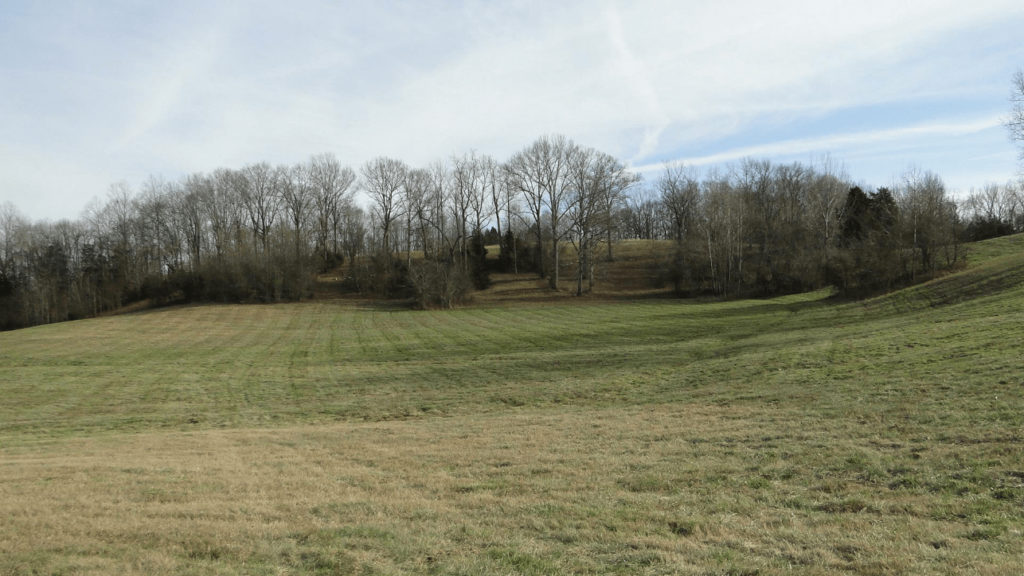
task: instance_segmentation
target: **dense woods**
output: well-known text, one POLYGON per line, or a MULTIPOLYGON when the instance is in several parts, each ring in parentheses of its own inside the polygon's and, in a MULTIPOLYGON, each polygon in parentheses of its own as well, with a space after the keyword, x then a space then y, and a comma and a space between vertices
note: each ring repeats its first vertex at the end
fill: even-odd
POLYGON ((105 200, 94 202, 78 221, 28 222, 9 203, 0 207, 0 330, 91 316, 141 300, 154 304, 185 301, 277 301, 313 297, 316 275, 329 272, 342 277, 348 290, 380 296, 412 297, 422 306, 450 307, 473 289, 487 288, 491 271, 533 272, 558 287, 571 277, 574 294, 594 289, 599 268, 615 258, 615 243, 625 239, 648 239, 661 250, 651 260, 665 286, 680 295, 769 295, 834 285, 843 294, 860 295, 927 278, 962 261, 960 243, 1024 230, 1024 194, 1018 184, 989 185, 956 202, 935 173, 912 170, 888 188, 865 189, 831 162, 776 164, 748 158, 726 169, 704 172, 673 164, 645 182, 617 158, 558 136, 544 136, 502 162, 475 151, 424 167, 411 167, 399 159, 380 157, 354 169, 325 153, 296 166, 273 166, 265 162, 167 181, 152 176, 135 191, 126 183, 113 184, 105 200))

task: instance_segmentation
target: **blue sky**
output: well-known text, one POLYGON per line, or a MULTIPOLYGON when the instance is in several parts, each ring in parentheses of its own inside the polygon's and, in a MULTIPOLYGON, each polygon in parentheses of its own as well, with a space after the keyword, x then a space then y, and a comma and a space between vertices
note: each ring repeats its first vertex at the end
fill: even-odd
POLYGON ((375 156, 390 155, 418 165, 473 150, 503 159, 544 133, 560 133, 621 158, 652 178, 665 162, 680 161, 703 168, 722 166, 746 156, 813 162, 829 156, 865 185, 884 186, 910 167, 938 172, 953 191, 1017 177, 1017 153, 1000 122, 1007 113, 1011 77, 1024 63, 1024 2, 1014 1, 684 2, 605 1, 555 2, 341 2, 302 0, 287 2, 24 2, 8 0, 0 5, 0 202, 9 201, 31 219, 78 218, 92 198, 104 199, 111 184, 122 180, 137 188, 150 174, 169 178, 260 161, 291 164, 328 151, 354 167, 375 156))

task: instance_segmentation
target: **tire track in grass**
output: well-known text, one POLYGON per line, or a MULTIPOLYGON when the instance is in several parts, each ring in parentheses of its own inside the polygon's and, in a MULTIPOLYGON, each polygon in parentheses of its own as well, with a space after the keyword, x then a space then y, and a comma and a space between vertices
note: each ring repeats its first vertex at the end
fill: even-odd
POLYGON ((342 411, 346 414, 356 414, 365 409, 372 408, 382 395, 386 396, 392 392, 392 384, 403 376, 404 371, 392 365, 394 359, 388 357, 389 346, 377 325, 375 317, 376 310, 359 308, 341 309, 338 313, 347 318, 346 322, 350 325, 354 347, 358 352, 345 367, 334 371, 333 380, 345 390, 345 397, 338 396, 332 406, 324 407, 324 410, 342 411), (388 364, 387 368, 382 368, 383 364, 388 364))
POLYGON ((500 334, 502 328, 494 320, 495 316, 493 311, 477 308, 471 308, 461 311, 460 318, 462 324, 474 328, 471 332, 472 350, 474 356, 482 356, 500 353, 505 347, 507 339, 500 334))
POLYGON ((337 354, 332 357, 329 379, 332 385, 331 400, 319 408, 320 412, 335 418, 341 416, 348 417, 364 415, 374 402, 376 398, 390 386, 398 371, 393 368, 381 368, 388 360, 380 355, 383 349, 381 336, 374 323, 373 310, 353 306, 334 309, 336 319, 334 326, 343 342, 344 354, 337 354))
MULTIPOLYGON (((150 363, 162 369, 136 375, 136 382, 112 381, 107 395, 149 393, 134 400, 135 405, 160 405, 163 421, 179 423, 195 416, 226 422, 252 421, 254 409, 272 417, 314 411, 324 402, 337 404, 345 393, 367 392, 373 384, 387 394, 406 389, 427 398, 438 383, 451 384, 435 396, 454 395, 456 402, 477 388, 507 381, 509 375, 522 373, 528 379, 540 378, 570 361, 584 368, 597 357, 591 354, 578 355, 579 345, 552 345, 551 339, 565 331, 557 314, 553 320, 549 310, 540 311, 544 320, 522 321, 511 310, 467 310, 439 313, 404 313, 375 318, 373 330, 363 332, 378 357, 364 360, 356 371, 331 369, 327 379, 311 358, 300 359, 302 350, 317 347, 313 340, 320 329, 323 308, 304 305, 276 307, 221 307, 167 312, 181 317, 153 316, 153 321, 141 328, 136 343, 150 340, 150 363), (427 321, 434 326, 420 329, 420 339, 432 334, 441 346, 416 348, 407 340, 402 344, 415 364, 381 370, 373 367, 400 353, 392 344, 386 344, 379 333, 416 334, 413 328, 427 321), (186 360, 195 377, 185 378, 169 366, 186 360), (220 353, 207 353, 198 364, 192 358, 219 340, 220 353), (181 336, 185 330, 211 335, 193 341, 181 336), (449 353, 440 362, 424 363, 431 355, 443 350, 449 353), (169 354, 157 363, 153 349, 169 354), (354 381, 362 379, 359 391, 349 389, 354 381), (329 388, 315 382, 318 378, 333 383, 329 388), (292 392, 280 388, 285 381, 292 384, 292 392), (502 325, 515 328, 515 332, 501 330, 502 325), (223 333, 213 335, 216 326, 223 333), (546 349, 538 355, 535 348, 546 349)), ((592 325, 608 315, 606 306, 587 310, 578 332, 593 332, 592 325)), ((363 310, 334 310, 335 326, 341 326, 353 314, 365 322, 369 317, 363 310)), ((139 354, 130 348, 114 359, 117 364, 139 354)), ((114 402, 119 412, 130 413, 133 405, 114 402)), ((338 328, 326 328, 333 338, 338 328)))
POLYGON ((288 336, 283 342, 287 346, 281 351, 285 359, 285 380, 287 384, 287 389, 293 403, 300 403, 308 393, 311 385, 310 372, 310 336, 315 324, 313 320, 316 316, 310 308, 310 304, 294 304, 293 313, 283 331, 288 336))
POLYGON ((553 306, 539 306, 522 309, 516 315, 518 320, 511 325, 520 328, 522 335, 529 337, 522 340, 530 343, 533 350, 542 352, 550 349, 551 341, 554 336, 562 332, 562 328, 551 321, 553 306))
POLYGON ((548 322, 549 315, 541 308, 531 308, 527 313, 520 315, 513 309, 509 309, 504 312, 510 317, 508 324, 512 336, 520 343, 514 353, 542 353, 547 351, 550 345, 548 336, 551 332, 548 322))
MULTIPOLYGON (((252 387, 243 384, 251 381, 250 377, 254 367, 251 359, 252 349, 256 348, 262 335, 252 327, 256 313, 241 306, 224 305, 205 308, 205 314, 196 318, 197 328, 207 336, 200 346, 209 346, 211 351, 205 358, 203 365, 196 367, 200 370, 197 380, 191 388, 192 396, 183 416, 189 422, 205 422, 217 414, 216 406, 226 404, 228 398, 234 403, 236 415, 251 406, 254 402, 252 387)), ((265 323, 270 318, 262 318, 265 323)))
POLYGON ((419 359, 426 363, 436 362, 442 353, 462 352, 466 345, 464 331, 459 330, 458 323, 452 320, 452 311, 438 311, 428 310, 411 312, 409 317, 413 323, 411 330, 413 336, 416 340, 420 351, 419 359))
MULTIPOLYGON (((103 366, 107 369, 105 377, 97 380, 88 396, 82 395, 80 405, 71 409, 105 420, 105 426, 117 428, 126 422, 143 418, 147 411, 147 406, 166 403, 173 393, 161 388, 160 370, 139 371, 139 365, 167 366, 167 346, 164 342, 176 323, 172 320, 170 327, 160 324, 158 315, 145 313, 111 319, 113 328, 99 350, 95 350, 88 361, 83 357, 91 355, 85 351, 94 337, 89 330, 77 331, 89 325, 83 324, 75 326, 77 335, 83 341, 70 346, 82 363, 103 366)), ((70 387, 75 380, 64 380, 70 387)))
POLYGON ((186 421, 184 399, 198 394, 197 386, 201 386, 201 378, 196 377, 197 358, 202 356, 206 337, 204 328, 208 325, 209 310, 204 307, 190 307, 165 310, 162 314, 146 314, 142 333, 136 341, 140 348, 130 355, 141 365, 162 367, 166 369, 136 373, 141 394, 135 402, 140 410, 144 406, 159 406, 164 419, 186 421))
POLYGON ((260 335, 253 328, 254 314, 244 314, 240 307, 220 309, 221 314, 211 319, 219 329, 222 353, 212 359, 206 378, 195 387, 195 394, 189 410, 188 421, 210 425, 210 420, 225 418, 226 398, 233 398, 234 418, 254 404, 258 393, 251 384, 255 367, 253 356, 262 352, 257 345, 260 335))
POLYGON ((340 318, 349 311, 325 304, 320 304, 309 310, 307 335, 309 340, 306 345, 308 353, 304 356, 306 384, 312 392, 312 397, 318 405, 335 401, 338 397, 347 393, 349 388, 343 381, 341 377, 353 364, 352 358, 339 353, 339 336, 343 329, 340 318))
POLYGON ((168 366, 167 345, 161 342, 170 328, 160 326, 154 319, 160 317, 151 314, 101 319, 88 322, 51 326, 52 332, 37 332, 42 338, 28 344, 35 350, 55 349, 54 356, 60 360, 35 367, 37 375, 25 380, 44 384, 48 388, 40 391, 37 405, 20 407, 23 414, 37 419, 38 424, 45 426, 57 407, 62 414, 58 418, 91 414, 91 420, 106 420, 106 427, 116 427, 118 419, 137 418, 140 411, 148 402, 166 402, 171 393, 155 390, 153 371, 146 373, 137 370, 138 363, 153 363, 159 366, 168 366), (87 381, 90 385, 86 391, 72 392, 87 381))
POLYGON ((537 335, 538 341, 542 343, 544 350, 550 352, 569 349, 575 349, 589 340, 594 331, 592 327, 596 321, 595 317, 599 314, 599 305, 591 306, 584 305, 570 306, 563 305, 545 310, 546 314, 540 324, 542 332, 537 335))
POLYGON ((566 328, 561 320, 562 314, 552 314, 556 307, 552 306, 529 307, 527 315, 518 314, 522 311, 504 309, 489 311, 497 313, 484 320, 476 319, 477 324, 497 334, 492 340, 495 348, 494 355, 502 360, 489 368, 501 379, 507 379, 510 374, 532 373, 536 378, 538 370, 545 373, 555 352, 566 346, 565 338, 566 328))
POLYGON ((368 350, 364 335, 364 324, 368 316, 368 311, 352 306, 325 305, 324 316, 330 319, 324 324, 329 332, 330 346, 328 354, 328 360, 333 382, 341 382, 337 377, 337 373, 354 370, 358 365, 369 361, 368 350))
POLYGON ((503 360, 508 348, 508 339, 500 333, 502 324, 500 320, 502 312, 500 309, 465 309, 458 312, 448 324, 453 335, 453 355, 458 361, 450 361, 446 367, 448 380, 458 382, 461 393, 465 393, 470 389, 479 389, 483 387, 492 387, 495 383, 507 380, 510 374, 507 370, 508 366, 503 360))
MULTIPOLYGON (((632 302, 625 306, 621 303, 573 303, 574 311, 578 313, 578 321, 568 328, 559 326, 556 330, 547 330, 549 334, 563 333, 564 337, 547 338, 549 345, 543 354, 521 355, 515 359, 522 364, 516 368, 521 372, 527 371, 527 367, 537 372, 539 377, 546 379, 545 374, 562 374, 568 376, 570 381, 582 378, 580 382, 589 381, 606 381, 619 365, 640 362, 644 356, 655 360, 667 354, 675 356, 680 353, 679 345, 686 341, 662 333, 653 339, 643 337, 653 331, 663 332, 665 328, 672 328, 678 309, 674 307, 666 308, 665 302, 656 303, 632 302)), ((547 318, 547 323, 558 322, 564 315, 556 314, 547 318)), ((532 327, 538 322, 529 322, 532 327)))
POLYGON ((405 311, 389 315, 379 326, 387 332, 386 337, 395 347, 393 351, 400 356, 388 368, 391 375, 390 386, 404 397, 397 401, 397 406, 401 411, 429 412, 446 410, 442 400, 462 385, 461 381, 451 378, 452 367, 463 365, 471 353, 469 346, 475 339, 466 333, 464 323, 460 321, 462 311, 405 311))
POLYGON ((318 318, 313 320, 329 332, 329 341, 327 356, 330 362, 335 365, 354 362, 365 357, 365 347, 361 341, 360 332, 357 323, 360 314, 365 314, 365 310, 360 309, 348 303, 327 302, 322 303, 318 318))
POLYGON ((537 362, 537 351, 528 352, 539 343, 532 336, 538 328, 547 327, 544 323, 518 321, 510 316, 510 310, 500 309, 464 309, 452 311, 423 313, 410 312, 404 317, 414 320, 419 326, 420 338, 425 333, 432 334, 435 340, 444 342, 443 351, 448 353, 432 362, 428 357, 407 367, 412 369, 411 380, 397 384, 400 388, 416 395, 416 401, 429 404, 432 399, 449 398, 449 402, 457 405, 469 402, 480 404, 482 393, 488 403, 494 401, 494 394, 503 394, 502 389, 513 373, 517 380, 532 377, 522 372, 524 360, 531 365, 537 362), (515 334, 507 334, 503 327, 515 327, 515 334))
POLYGON ((536 329, 532 322, 525 321, 516 314, 514 310, 506 308, 488 310, 490 313, 489 328, 495 336, 498 347, 495 353, 505 357, 513 353, 523 352, 541 347, 542 346, 531 337, 536 329))
POLYGON ((261 358, 261 364, 266 365, 266 369, 260 374, 262 387, 270 394, 276 397, 280 406, 290 411, 302 410, 305 398, 300 386, 293 377, 292 367, 293 354, 297 346, 302 344, 302 336, 310 326, 309 317, 303 313, 302 304, 295 304, 289 307, 292 314, 277 316, 274 328, 267 331, 274 336, 267 341, 264 354, 261 358), (274 367, 278 367, 280 374, 275 373, 274 367))
POLYGON ((78 349, 90 341, 86 324, 79 322, 62 326, 56 325, 43 326, 17 331, 18 341, 10 346, 4 346, 6 359, 0 372, 0 389, 4 397, 21 399, 17 405, 5 403, 0 404, 0 425, 4 428, 19 427, 39 418, 48 422, 59 418, 55 408, 62 406, 73 413, 86 399, 76 392, 75 375, 91 369, 99 363, 96 358, 90 358, 87 363, 78 349))
POLYGON ((347 358, 342 352, 343 348, 348 349, 341 344, 340 337, 344 330, 341 323, 342 313, 337 305, 331 304, 321 304, 317 311, 319 332, 323 347, 317 360, 320 370, 316 376, 317 390, 320 398, 319 402, 322 413, 333 399, 341 393, 341 386, 339 377, 347 358))
POLYGON ((462 311, 450 310, 446 311, 427 311, 409 312, 406 318, 413 322, 409 329, 420 344, 420 353, 410 368, 411 372, 407 381, 402 383, 404 388, 415 394, 414 404, 411 408, 422 414, 449 414, 453 406, 457 409, 467 401, 465 395, 477 388, 471 384, 475 379, 470 375, 474 345, 479 341, 473 331, 466 329, 462 311))
MULTIPOLYGON (((143 406, 166 405, 172 397, 174 388, 180 390, 180 372, 176 371, 154 370, 140 371, 134 366, 122 368, 118 373, 131 380, 121 385, 110 382, 118 388, 112 391, 112 397, 118 398, 118 403, 126 413, 136 407, 141 410, 143 406), (128 390, 136 390, 134 397, 128 397, 123 393, 128 390)), ((144 316, 137 337, 128 341, 129 349, 126 357, 132 359, 139 366, 168 366, 168 361, 179 354, 169 344, 174 332, 181 327, 183 315, 174 313, 167 322, 158 322, 156 316, 149 314, 144 316)))
MULTIPOLYGON (((488 354, 508 356, 544 347, 533 337, 542 326, 537 320, 542 317, 536 314, 534 308, 525 306, 521 308, 511 308, 504 306, 472 308, 466 312, 471 312, 476 314, 475 326, 488 332, 493 344, 488 354)), ((473 343, 473 338, 469 338, 468 344, 473 343)))
POLYGON ((276 309, 269 307, 239 307, 232 310, 232 315, 228 320, 235 329, 231 337, 237 343, 224 358, 224 368, 220 370, 205 384, 203 393, 214 402, 204 402, 201 397, 197 403, 211 412, 210 417, 230 423, 247 422, 252 420, 251 414, 257 412, 273 417, 287 405, 279 385, 275 385, 273 375, 269 370, 282 364, 277 359, 280 354, 280 344, 288 335, 287 331, 282 329, 282 323, 287 321, 286 308, 276 309))
POLYGON ((374 361, 378 360, 376 346, 372 340, 371 333, 376 331, 373 325, 372 310, 366 310, 361 309, 353 311, 351 316, 352 320, 353 329, 360 352, 359 357, 365 361, 374 361))
MULTIPOLYGON (((489 316, 483 316, 483 311, 476 311, 477 322, 492 334, 495 350, 492 359, 480 368, 492 374, 492 380, 497 383, 505 383, 511 374, 537 383, 550 382, 553 367, 565 367, 563 361, 567 359, 574 360, 579 349, 573 342, 573 327, 565 325, 564 318, 559 309, 552 307, 534 309, 535 315, 528 319, 519 319, 513 310, 505 309, 489 316), (510 330, 503 330, 502 326, 510 326, 510 330)), ((583 306, 578 311, 582 314, 589 314, 583 306)))
MULTIPOLYGON (((390 418, 427 410, 458 413, 500 409, 503 399, 539 405, 558 401, 590 405, 676 399, 757 401, 801 394, 815 380, 874 378, 884 384, 886 373, 905 372, 905 382, 933 382, 968 365, 1006 383, 1008 392, 1018 385, 1012 351, 1023 343, 1019 307, 1024 294, 1017 290, 992 301, 981 298, 910 314, 867 312, 858 304, 794 310, 788 300, 702 304, 666 302, 574 302, 555 305, 392 313, 317 303, 270 306, 215 306, 162 310, 144 314, 60 325, 0 336, 4 351, 0 377, 5 392, 19 403, 0 424, 7 431, 76 431, 184 427, 192 411, 199 411, 204 426, 346 418, 390 418), (689 388, 679 374, 685 372, 705 383, 689 388), (823 369, 834 364, 843 374, 823 369), (821 344, 844 341, 840 348, 821 344)), ((822 395, 805 400, 812 409, 831 409, 822 395)), ((887 393, 897 388, 876 385, 887 393)))
MULTIPOLYGON (((507 310, 472 310, 469 318, 479 329, 491 335, 493 357, 482 363, 478 369, 489 375, 488 380, 493 383, 504 383, 512 373, 540 382, 549 382, 551 369, 564 370, 568 367, 569 376, 574 378, 579 366, 587 361, 591 355, 587 353, 593 346, 589 340, 589 326, 603 314, 604 309, 583 305, 574 306, 575 318, 583 321, 573 324, 567 322, 567 316, 564 306, 552 306, 534 310, 537 318, 532 321, 512 321, 503 317, 511 312, 507 310), (517 326, 521 329, 512 333, 501 328, 506 325, 517 326), (533 344, 531 348, 522 347, 521 342, 533 344), (584 347, 580 346, 581 341, 589 345, 584 347)), ((505 394, 500 390, 495 390, 495 394, 505 394)))
POLYGON ((325 304, 319 304, 309 312, 311 316, 308 320, 310 340, 305 361, 305 367, 308 385, 314 390, 314 395, 318 402, 328 398, 334 393, 334 388, 331 384, 331 374, 333 365, 334 327, 334 316, 325 304))
POLYGON ((408 360, 409 354, 409 347, 402 341, 401 332, 403 316, 391 310, 384 311, 377 310, 373 311, 373 325, 380 336, 379 340, 384 344, 385 356, 393 362, 399 362, 408 360))
POLYGON ((517 317, 512 310, 506 309, 472 310, 470 320, 481 330, 488 334, 491 349, 487 357, 480 360, 475 367, 484 377, 476 377, 487 389, 488 401, 500 405, 522 406, 530 402, 523 394, 529 395, 532 387, 529 383, 538 379, 537 365, 547 365, 548 347, 542 338, 537 336, 539 330, 544 330, 549 326, 542 321, 526 321, 517 317))

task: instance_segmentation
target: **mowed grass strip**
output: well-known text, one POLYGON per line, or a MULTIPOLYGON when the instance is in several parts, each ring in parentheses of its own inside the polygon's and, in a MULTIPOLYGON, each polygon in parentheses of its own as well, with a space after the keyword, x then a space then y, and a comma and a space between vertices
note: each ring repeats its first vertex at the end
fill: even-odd
MULTIPOLYGON (((707 336, 709 308, 664 301, 650 303, 575 305, 460 310, 449 312, 397 311, 328 303, 264 306, 203 306, 76 322, 0 334, 0 383, 8 400, 0 408, 0 434, 22 431, 48 434, 157 427, 255 425, 267 420, 378 419, 412 416, 428 405, 447 411, 475 410, 490 404, 495 393, 534 393, 535 386, 589 375, 600 378, 603 368, 622 369, 649 359, 652 365, 687 357, 678 351, 707 336), (686 320, 690 308, 697 314, 686 320)), ((719 325, 730 324, 728 314, 717 319, 719 325)), ((544 403, 552 399, 544 392, 535 401, 544 403)))
POLYGON ((938 387, 950 385, 957 395, 1018 384, 1022 330, 1021 290, 1010 290, 944 307, 901 311, 890 306, 830 303, 822 293, 767 300, 704 304, 669 300, 582 303, 466 309, 446 312, 386 310, 328 302, 271 306, 199 306, 54 325, 0 334, 0 384, 5 400, 0 406, 0 434, 12 443, 21 438, 86 433, 246 426, 346 420, 381 420, 439 414, 455 415, 518 406, 602 406, 672 402, 801 401, 804 408, 830 414, 848 412, 853 399, 867 414, 896 409, 891 400, 924 401, 938 387))

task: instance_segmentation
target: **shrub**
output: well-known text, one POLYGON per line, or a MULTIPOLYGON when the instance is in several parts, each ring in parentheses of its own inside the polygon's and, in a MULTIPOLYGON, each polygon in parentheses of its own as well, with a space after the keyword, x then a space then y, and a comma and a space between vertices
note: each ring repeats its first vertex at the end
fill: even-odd
POLYGON ((451 308, 458 304, 467 301, 472 283, 468 274, 459 266, 454 263, 430 260, 414 262, 409 272, 409 279, 413 289, 416 303, 420 308, 451 308))
POLYGON ((409 286, 409 271, 404 262, 385 252, 381 252, 358 260, 352 270, 352 274, 359 292, 380 297, 400 297, 408 294, 409 286))

